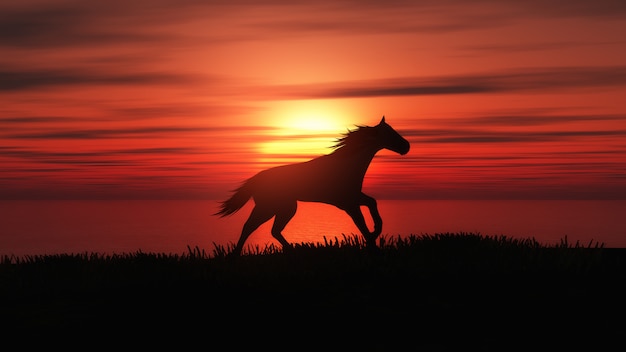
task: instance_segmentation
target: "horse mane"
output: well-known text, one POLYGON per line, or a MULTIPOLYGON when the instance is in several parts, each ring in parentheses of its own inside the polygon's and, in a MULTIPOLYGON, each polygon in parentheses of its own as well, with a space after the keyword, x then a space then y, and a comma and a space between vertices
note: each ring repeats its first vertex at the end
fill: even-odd
POLYGON ((331 147, 336 151, 341 148, 355 145, 356 146, 360 146, 366 143, 371 142, 371 135, 373 131, 373 127, 361 125, 356 125, 356 129, 350 130, 343 134, 342 133, 342 137, 336 139, 336 144, 331 147))

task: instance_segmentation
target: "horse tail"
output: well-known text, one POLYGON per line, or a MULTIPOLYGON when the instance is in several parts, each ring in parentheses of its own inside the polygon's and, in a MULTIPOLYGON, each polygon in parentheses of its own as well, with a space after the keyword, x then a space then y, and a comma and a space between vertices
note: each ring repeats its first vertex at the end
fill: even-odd
POLYGON ((234 189, 234 194, 228 199, 221 202, 220 209, 215 215, 219 215, 220 217, 224 217, 232 214, 236 212, 242 208, 248 201, 252 196, 253 191, 251 183, 247 181, 235 190, 234 189))

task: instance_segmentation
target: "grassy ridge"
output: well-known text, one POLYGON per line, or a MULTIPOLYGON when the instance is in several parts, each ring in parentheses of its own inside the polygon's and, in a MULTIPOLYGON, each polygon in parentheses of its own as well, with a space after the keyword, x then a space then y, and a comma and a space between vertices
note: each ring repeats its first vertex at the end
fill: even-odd
POLYGON ((608 249, 597 243, 568 243, 566 238, 554 246, 543 245, 532 239, 517 239, 461 233, 381 238, 378 251, 367 250, 358 236, 329 240, 320 244, 304 243, 285 253, 273 246, 251 248, 241 257, 228 257, 231 247, 216 246, 211 255, 196 247, 183 254, 138 253, 113 255, 81 254, 2 258, 0 265, 1 312, 6 332, 18 332, 38 339, 56 337, 63 331, 107 341, 125 336, 127 341, 155 342, 155 338, 180 342, 200 337, 209 343, 234 343, 238 347, 282 346, 281 341, 298 342, 301 347, 334 347, 385 350, 411 346, 417 349, 435 350, 471 347, 490 350, 528 348, 539 342, 562 347, 572 342, 596 344, 609 341, 624 325, 626 286, 626 256, 622 249, 608 249))

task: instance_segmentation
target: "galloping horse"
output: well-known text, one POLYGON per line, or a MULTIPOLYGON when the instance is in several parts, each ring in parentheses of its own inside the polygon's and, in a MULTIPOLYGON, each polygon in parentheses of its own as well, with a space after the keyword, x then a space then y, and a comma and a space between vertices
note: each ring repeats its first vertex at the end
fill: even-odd
POLYGON ((221 202, 220 210, 215 214, 222 217, 235 213, 245 205, 251 197, 256 204, 244 225, 238 243, 231 254, 240 255, 244 244, 253 231, 275 216, 271 234, 285 249, 291 248, 291 244, 282 236, 282 231, 295 214, 297 209, 297 201, 329 203, 345 211, 352 219, 366 241, 366 245, 376 247, 376 240, 382 231, 382 220, 378 210, 376 200, 361 191, 364 177, 370 163, 377 152, 383 149, 387 149, 403 155, 409 151, 410 143, 385 122, 384 115, 379 124, 373 127, 367 126, 359 126, 354 130, 350 130, 338 139, 333 152, 304 162, 274 167, 261 171, 243 183, 228 200, 221 202), (374 223, 374 230, 370 233, 361 210, 362 205, 367 206, 374 223))

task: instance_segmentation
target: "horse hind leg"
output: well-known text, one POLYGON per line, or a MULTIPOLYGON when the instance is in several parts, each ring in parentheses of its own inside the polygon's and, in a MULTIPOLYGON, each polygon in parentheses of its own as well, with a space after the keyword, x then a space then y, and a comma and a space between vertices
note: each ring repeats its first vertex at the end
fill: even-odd
POLYGON ((243 249, 245 243, 248 238, 257 228, 270 219, 274 216, 274 212, 264 207, 261 207, 257 204, 253 209, 250 215, 244 225, 239 239, 232 253, 234 255, 240 255, 243 249))
POLYGON ((292 219, 296 212, 297 208, 297 202, 294 201, 290 203, 286 203, 281 206, 276 213, 276 215, 271 231, 272 236, 282 245, 283 250, 287 250, 292 248, 292 245, 286 240, 282 234, 283 229, 285 228, 288 222, 292 219))

